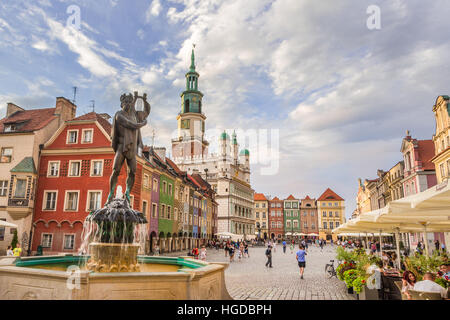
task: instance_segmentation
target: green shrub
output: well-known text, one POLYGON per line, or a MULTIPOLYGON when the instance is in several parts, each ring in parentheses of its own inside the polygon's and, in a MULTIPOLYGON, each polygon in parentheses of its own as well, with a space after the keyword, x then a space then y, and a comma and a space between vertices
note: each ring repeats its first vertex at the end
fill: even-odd
POLYGON ((14 229, 13 239, 12 240, 11 245, 13 249, 16 248, 18 242, 18 238, 17 229, 14 229))
POLYGON ((349 288, 353 287, 353 282, 360 276, 359 272, 355 269, 351 269, 344 272, 344 280, 346 284, 347 288, 349 288))

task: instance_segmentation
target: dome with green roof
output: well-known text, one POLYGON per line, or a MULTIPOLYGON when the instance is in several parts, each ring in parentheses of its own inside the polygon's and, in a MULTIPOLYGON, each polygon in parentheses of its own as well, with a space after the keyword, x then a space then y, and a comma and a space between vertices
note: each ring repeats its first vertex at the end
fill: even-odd
POLYGON ((221 137, 220 135, 221 140, 230 140, 230 136, 224 131, 221 135, 221 137))
POLYGON ((249 156, 249 150, 247 149, 243 149, 242 151, 241 149, 240 155, 242 155, 249 156))

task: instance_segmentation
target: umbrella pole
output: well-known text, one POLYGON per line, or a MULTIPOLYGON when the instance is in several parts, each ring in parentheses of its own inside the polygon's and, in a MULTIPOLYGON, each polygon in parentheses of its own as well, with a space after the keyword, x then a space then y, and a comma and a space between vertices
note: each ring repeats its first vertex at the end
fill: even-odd
POLYGON ((426 255, 428 258, 429 254, 428 242, 426 230, 426 226, 424 223, 423 227, 424 225, 424 234, 425 250, 426 255))
POLYGON ((381 233, 379 233, 380 243, 380 255, 381 257, 383 252, 382 245, 382 230, 378 231, 381 233))
POLYGON ((400 234, 399 233, 399 228, 395 228, 395 238, 396 240, 397 256, 398 270, 401 270, 401 259, 400 255, 399 238, 400 234))

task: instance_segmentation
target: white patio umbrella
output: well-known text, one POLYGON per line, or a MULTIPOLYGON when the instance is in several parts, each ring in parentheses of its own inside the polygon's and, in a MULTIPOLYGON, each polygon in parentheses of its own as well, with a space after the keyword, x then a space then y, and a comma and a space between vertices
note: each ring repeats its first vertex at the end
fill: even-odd
POLYGON ((284 234, 288 236, 292 235, 292 233, 291 232, 287 232, 287 233, 284 234))
POLYGON ((18 228, 18 226, 17 225, 6 221, 0 220, 0 227, 5 227, 18 228))
POLYGON ((319 234, 315 233, 312 233, 308 234, 308 236, 319 236, 319 234))

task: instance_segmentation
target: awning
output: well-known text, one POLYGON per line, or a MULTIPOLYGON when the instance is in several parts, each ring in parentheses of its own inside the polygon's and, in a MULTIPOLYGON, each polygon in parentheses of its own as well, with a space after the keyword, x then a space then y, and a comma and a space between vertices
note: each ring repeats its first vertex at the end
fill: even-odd
POLYGON ((18 228, 18 226, 17 225, 6 221, 0 220, 0 227, 5 227, 18 228))

